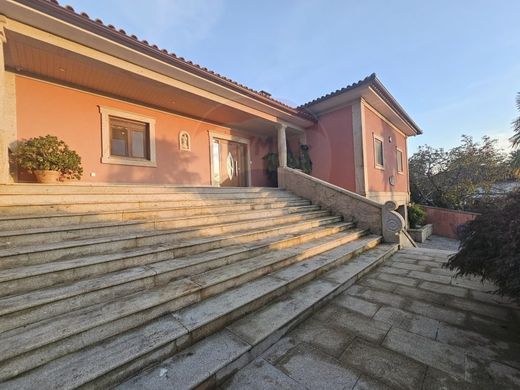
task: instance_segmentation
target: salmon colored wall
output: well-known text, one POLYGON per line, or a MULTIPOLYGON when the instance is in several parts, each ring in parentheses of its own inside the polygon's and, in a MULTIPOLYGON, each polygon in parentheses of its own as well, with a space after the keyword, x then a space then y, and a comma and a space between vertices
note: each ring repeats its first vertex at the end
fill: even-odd
POLYGON ((311 128, 307 132, 307 142, 309 146, 309 153, 313 163, 313 168, 312 175, 316 177, 351 191, 355 191, 355 176, 353 148, 352 107, 348 106, 319 117, 318 124, 311 128))
POLYGON ((16 76, 18 140, 49 134, 56 135, 81 155, 84 174, 81 180, 88 182, 185 184, 210 185, 209 130, 249 138, 251 142, 251 168, 252 186, 267 186, 267 178, 264 172, 262 157, 273 148, 273 138, 256 137, 196 120, 171 114, 68 88, 28 78, 16 76), (99 110, 100 105, 124 110, 156 119, 156 145, 157 167, 143 167, 107 164, 101 164, 102 147, 101 140, 101 116, 99 110), (191 151, 180 151, 178 145, 178 136, 180 131, 187 131, 191 137, 191 151), (95 177, 90 176, 91 172, 95 172, 95 177))
POLYGON ((370 108, 363 106, 365 118, 365 129, 367 173, 367 186, 369 192, 409 192, 407 150, 406 137, 391 127, 388 123, 373 112, 370 108), (374 148, 374 134, 383 139, 384 143, 384 171, 375 167, 374 148), (403 152, 403 173, 397 173, 396 147, 400 148, 403 152), (391 186, 389 180, 392 175, 396 177, 396 186, 391 186), (389 143, 389 137, 392 137, 392 143, 389 143))
POLYGON ((474 213, 440 208, 427 206, 423 206, 427 214, 426 223, 433 225, 433 234, 445 237, 457 239, 458 238, 457 233, 459 226, 475 219, 480 214, 474 213))

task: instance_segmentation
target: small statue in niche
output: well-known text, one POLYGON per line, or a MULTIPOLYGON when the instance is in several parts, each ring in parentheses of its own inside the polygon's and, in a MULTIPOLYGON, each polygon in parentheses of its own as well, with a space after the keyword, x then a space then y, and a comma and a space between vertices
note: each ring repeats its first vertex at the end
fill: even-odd
POLYGON ((179 135, 179 146, 181 150, 190 151, 191 149, 191 144, 190 137, 188 133, 184 131, 182 131, 179 135))

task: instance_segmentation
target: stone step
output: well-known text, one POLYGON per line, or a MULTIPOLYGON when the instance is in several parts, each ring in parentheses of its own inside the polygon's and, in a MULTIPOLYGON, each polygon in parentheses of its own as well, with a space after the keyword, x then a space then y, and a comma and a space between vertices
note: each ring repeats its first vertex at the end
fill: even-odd
POLYGON ((316 276, 320 271, 333 267, 337 263, 378 245, 381 237, 371 236, 351 242, 353 238, 349 232, 335 234, 327 238, 268 253, 186 278, 177 279, 164 286, 132 294, 112 301, 90 306, 0 334, 0 378, 5 379, 59 358, 67 353, 71 353, 144 324, 166 313, 175 311, 197 302, 203 302, 211 297, 280 269, 285 273, 275 276, 282 279, 306 281, 316 276), (302 267, 308 258, 311 267, 302 267))
POLYGON ((346 289, 361 276, 393 254, 397 249, 393 245, 381 245, 374 249, 370 250, 333 270, 327 272, 307 284, 285 294, 265 307, 229 324, 225 329, 220 330, 196 343, 156 366, 145 371, 117 386, 117 390, 158 389, 174 389, 211 388, 215 387, 237 370, 246 365, 264 352, 294 327, 324 303, 346 289))
MULTIPOLYGON (((361 237, 367 231, 352 229, 353 223, 337 223, 323 227, 311 228, 298 233, 285 234, 256 241, 247 246, 243 244, 225 247, 186 257, 171 258, 162 261, 141 265, 110 273, 104 273, 98 276, 44 289, 41 288, 39 279, 34 278, 34 273, 24 272, 32 276, 19 280, 19 284, 26 283, 28 292, 18 295, 12 295, 0 299, 0 333, 16 327, 23 326, 85 306, 108 300, 137 291, 166 284, 173 279, 207 271, 225 265, 276 250, 288 248, 292 246, 332 235, 349 229, 353 239, 361 237)), ((51 266, 57 264, 50 263, 45 273, 40 274, 43 280, 55 277, 54 273, 62 273, 51 266)), ((15 274, 24 274, 23 270, 15 274)), ((89 260, 85 258, 80 264, 89 260)), ((74 267, 70 271, 74 275, 74 267)))
POLYGON ((260 236, 256 237, 256 230, 271 227, 290 228, 295 223, 308 220, 312 227, 340 221, 341 217, 327 215, 328 211, 312 211, 271 218, 261 219, 253 221, 243 221, 217 225, 201 226, 190 228, 173 230, 135 233, 113 237, 102 237, 27 246, 0 250, 0 269, 39 264, 60 260, 64 260, 87 256, 100 255, 108 255, 129 249, 150 246, 158 247, 175 243, 186 249, 182 255, 190 253, 189 249, 196 245, 198 250, 209 250, 219 246, 219 240, 211 241, 213 245, 199 246, 200 243, 227 233, 250 231, 251 235, 248 239, 260 239, 260 236))
POLYGON ((110 211, 121 211, 141 209, 172 208, 186 208, 246 204, 251 204, 255 205, 264 204, 270 204, 274 202, 283 202, 300 201, 304 199, 295 196, 278 198, 274 196, 270 197, 230 198, 221 197, 204 198, 200 197, 196 199, 184 200, 171 200, 167 199, 162 201, 141 199, 129 201, 123 198, 113 202, 90 202, 90 201, 70 203, 64 203, 60 202, 49 204, 44 204, 26 203, 14 205, 9 205, 0 203, 0 216, 26 216, 45 215, 55 213, 96 213, 110 211))
POLYGON ((269 218, 292 214, 319 210, 319 206, 310 205, 306 206, 298 206, 264 210, 255 210, 210 214, 178 218, 160 218, 152 220, 114 221, 90 223, 62 226, 56 226, 18 230, 0 231, 0 240, 4 248, 42 243, 48 243, 98 237, 102 236, 107 237, 116 235, 184 228, 215 224, 229 223, 247 220, 255 220, 263 218, 269 218))
POLYGON ((133 184, 107 184, 85 183, 62 183, 56 184, 14 183, 12 184, 0 184, 0 194, 40 194, 44 193, 51 194, 76 193, 115 193, 164 193, 187 192, 203 194, 216 192, 223 193, 264 192, 269 192, 276 193, 284 190, 274 187, 227 187, 176 185, 133 184))
POLYGON ((43 228, 51 226, 63 226, 79 224, 93 223, 101 221, 120 221, 147 220, 154 220, 160 218, 176 218, 201 215, 256 210, 276 209, 286 207, 293 207, 310 205, 309 201, 305 200, 285 201, 274 201, 271 203, 246 203, 230 204, 224 203, 216 205, 192 207, 180 207, 148 209, 134 209, 115 211, 112 210, 99 212, 69 213, 54 213, 39 215, 17 215, 0 217, 0 231, 29 229, 36 228, 43 228))
MULTIPOLYGON (((278 302, 288 302, 292 298, 294 304, 288 304, 279 312, 280 318, 274 318, 271 325, 265 319, 259 325, 280 328, 280 323, 286 322, 289 315, 300 311, 299 315, 304 316, 305 312, 348 285, 350 280, 356 277, 353 269, 339 267, 327 274, 327 281, 309 282, 328 270, 345 262, 361 251, 370 249, 379 242, 380 238, 371 236, 339 247, 323 254, 315 256, 264 276, 250 282, 169 314, 165 311, 165 315, 97 344, 55 359, 3 384, 8 389, 36 387, 40 389, 107 388, 118 383, 152 364, 157 363, 171 356, 176 352, 217 331, 241 317, 258 309, 282 294, 289 293, 278 302), (304 283, 309 283, 298 290, 294 290, 304 283)), ((24 372, 22 361, 11 360, 0 369, 2 379, 24 372)), ((381 260, 381 256, 373 261, 352 261, 345 265, 354 264, 360 272, 381 260)), ((208 376, 213 375, 212 369, 217 362, 212 362, 208 369, 208 376)), ((386 253, 396 249, 393 246, 386 248, 386 253)), ((10 351, 2 342, 3 350, 10 351)), ((258 335, 263 336, 265 331, 258 335)))
POLYGON ((0 194, 0 204, 5 205, 47 204, 50 205, 55 204, 58 197, 61 204, 104 202, 117 202, 122 200, 129 201, 175 201, 205 199, 247 199, 270 198, 284 199, 285 198, 296 198, 295 195, 285 191, 266 191, 250 192, 246 191, 238 192, 226 192, 214 191, 201 194, 200 193, 186 192, 159 193, 153 192, 131 193, 120 193, 116 192, 108 193, 75 193, 53 194, 44 193, 24 194, 0 194))

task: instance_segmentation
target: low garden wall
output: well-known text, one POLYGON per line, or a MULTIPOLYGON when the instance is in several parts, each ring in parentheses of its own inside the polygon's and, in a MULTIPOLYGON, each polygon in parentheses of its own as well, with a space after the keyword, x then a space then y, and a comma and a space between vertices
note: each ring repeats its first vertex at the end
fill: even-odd
POLYGON ((457 239, 457 230, 461 224, 462 225, 469 221, 474 220, 479 214, 477 213, 454 210, 428 206, 422 206, 427 214, 426 223, 433 225, 433 234, 440 236, 457 239))

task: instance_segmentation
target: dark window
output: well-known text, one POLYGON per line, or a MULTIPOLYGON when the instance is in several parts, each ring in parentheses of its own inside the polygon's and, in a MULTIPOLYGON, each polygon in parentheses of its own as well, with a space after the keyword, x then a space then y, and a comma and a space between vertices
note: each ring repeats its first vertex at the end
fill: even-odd
POLYGON ((375 162, 377 166, 384 166, 384 160, 383 145, 383 141, 377 138, 374 138, 375 156, 375 162))
POLYGON ((400 173, 404 172, 403 171, 403 153, 401 150, 397 149, 396 148, 397 166, 397 171, 400 173))
POLYGON ((149 126, 147 123, 109 116, 110 123, 111 155, 116 156, 126 157, 149 160, 150 158, 149 143, 149 126))

